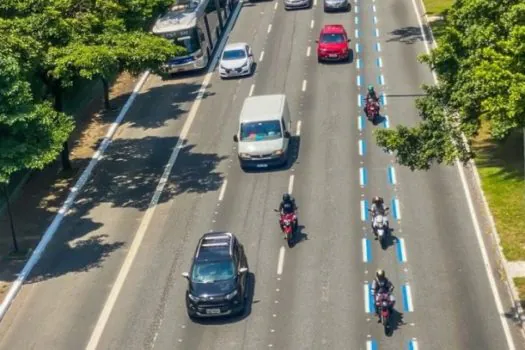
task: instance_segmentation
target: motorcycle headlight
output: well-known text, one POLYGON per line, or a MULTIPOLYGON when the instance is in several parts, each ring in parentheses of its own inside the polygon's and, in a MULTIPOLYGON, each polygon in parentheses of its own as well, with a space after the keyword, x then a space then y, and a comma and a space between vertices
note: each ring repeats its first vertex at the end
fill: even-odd
POLYGON ((236 291, 235 289, 234 291, 230 293, 225 296, 226 299, 230 300, 235 297, 238 293, 237 289, 236 291))

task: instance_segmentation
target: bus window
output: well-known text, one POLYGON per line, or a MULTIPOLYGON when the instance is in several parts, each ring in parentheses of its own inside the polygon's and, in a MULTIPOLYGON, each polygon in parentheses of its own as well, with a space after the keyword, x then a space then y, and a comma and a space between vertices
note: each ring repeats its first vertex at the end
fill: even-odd
POLYGON ((200 41, 197 35, 197 31, 191 31, 191 34, 186 36, 178 37, 176 40, 176 44, 184 47, 187 51, 188 55, 192 54, 201 49, 200 41))

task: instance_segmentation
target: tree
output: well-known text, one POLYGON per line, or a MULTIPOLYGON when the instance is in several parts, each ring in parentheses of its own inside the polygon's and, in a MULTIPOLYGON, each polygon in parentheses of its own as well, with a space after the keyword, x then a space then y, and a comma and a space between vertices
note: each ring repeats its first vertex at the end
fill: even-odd
POLYGON ((62 143, 67 139, 74 126, 71 118, 54 110, 48 102, 34 103, 29 83, 25 81, 17 61, 9 52, 0 50, 0 183, 6 184, 13 173, 25 169, 41 169, 56 159, 60 152, 62 143))
POLYGON ((399 126, 392 130, 379 130, 375 132, 377 144, 386 150, 395 152, 398 162, 413 169, 429 169, 433 163, 451 164, 457 157, 464 163, 475 156, 470 150, 470 141, 477 135, 482 121, 488 121, 492 137, 502 139, 515 129, 525 126, 525 51, 525 4, 519 0, 494 1, 490 0, 457 0, 445 17, 445 25, 442 35, 438 40, 439 46, 428 55, 422 55, 419 59, 436 72, 439 78, 439 86, 422 86, 427 95, 415 101, 423 121, 414 127, 399 126))
MULTIPOLYGON (((63 113, 63 96, 64 88, 71 86, 75 78, 101 79, 104 87, 105 106, 109 107, 109 76, 124 70, 135 72, 151 69, 155 70, 171 56, 179 54, 181 50, 166 39, 152 36, 146 32, 149 24, 156 16, 167 9, 173 0, 151 0, 145 1, 129 0, 82 1, 68 0, 7 0, 0 4, 1 13, 4 18, 0 18, 0 33, 4 32, 11 37, 19 38, 19 43, 14 42, 12 48, 21 57, 28 55, 27 48, 20 44, 27 40, 37 43, 31 52, 36 58, 29 67, 33 75, 39 78, 52 98, 54 110, 63 113)), ((62 161, 63 169, 71 169, 67 139, 63 144, 62 161)))

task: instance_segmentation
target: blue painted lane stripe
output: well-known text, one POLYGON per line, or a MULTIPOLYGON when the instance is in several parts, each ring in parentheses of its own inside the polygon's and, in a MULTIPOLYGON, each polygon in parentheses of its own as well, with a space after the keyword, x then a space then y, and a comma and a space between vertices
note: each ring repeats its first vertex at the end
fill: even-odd
POLYGON ((394 219, 399 220, 401 219, 401 215, 399 201, 397 198, 393 198, 391 202, 392 206, 392 213, 394 217, 394 219))
POLYGON ((359 150, 359 154, 360 156, 364 156, 366 153, 366 145, 364 140, 360 139, 358 145, 359 150))
POLYGON ((405 283, 402 287, 403 302, 404 312, 413 312, 414 310, 412 300, 411 289, 409 285, 405 283))
POLYGON ((361 86, 361 77, 359 74, 356 78, 357 86, 361 86))
POLYGON ((362 107, 362 95, 360 94, 358 94, 357 98, 358 106, 361 107, 362 107))
POLYGON ((397 240, 396 247, 398 262, 402 263, 406 263, 407 259, 406 252, 405 242, 404 238, 400 238, 397 240))
POLYGON ((366 313, 370 313, 374 312, 374 303, 373 299, 372 292, 371 284, 365 282, 364 287, 364 293, 365 311, 366 313))
POLYGON ((378 22, 377 16, 374 16, 373 19, 374 24, 377 24, 378 22))
POLYGON ((379 31, 376 27, 375 32, 375 37, 379 37, 379 31))
POLYGON ((385 83, 384 76, 382 75, 379 76, 379 81, 380 85, 384 85, 385 83))
POLYGON ((391 164, 387 169, 387 174, 388 180, 391 185, 396 185, 397 180, 396 176, 395 169, 391 164))
POLYGON ((360 169, 360 185, 362 186, 366 186, 367 182, 367 172, 366 168, 362 167, 360 169))
POLYGON ((376 60, 376 66, 381 67, 381 60, 382 59, 378 58, 376 60))
POLYGON ((376 350, 378 349, 377 342, 374 340, 367 340, 366 350, 376 350))
POLYGON ((358 119, 358 127, 359 131, 360 131, 364 130, 365 124, 364 120, 365 120, 363 116, 359 116, 358 119))
POLYGON ((411 350, 416 350, 420 349, 418 347, 418 343, 416 339, 417 338, 414 338, 410 340, 408 344, 408 349, 411 350))
POLYGON ((368 220, 368 201, 366 200, 361 200, 360 204, 361 212, 361 220, 364 222, 368 220))
POLYGON ((375 46, 376 47, 376 51, 380 52, 381 51, 381 47, 379 42, 377 42, 375 46))
POLYGON ((389 119, 388 115, 385 115, 384 118, 385 118, 383 122, 383 126, 386 128, 389 128, 390 126, 389 119))
POLYGON ((359 38, 359 30, 357 29, 355 29, 355 37, 358 38, 359 38))
POLYGON ((367 263, 371 262, 372 258, 371 251, 371 243, 369 239, 363 238, 362 241, 362 248, 363 258, 363 262, 367 263))
POLYGON ((354 10, 357 15, 359 12, 359 6, 354 6, 354 10))
POLYGON ((359 17, 356 16, 355 19, 355 24, 358 25, 359 23, 359 17))
POLYGON ((356 64, 356 68, 359 69, 361 68, 361 59, 357 59, 356 64))
POLYGON ((359 53, 360 51, 360 44, 358 43, 356 43, 356 52, 359 53))

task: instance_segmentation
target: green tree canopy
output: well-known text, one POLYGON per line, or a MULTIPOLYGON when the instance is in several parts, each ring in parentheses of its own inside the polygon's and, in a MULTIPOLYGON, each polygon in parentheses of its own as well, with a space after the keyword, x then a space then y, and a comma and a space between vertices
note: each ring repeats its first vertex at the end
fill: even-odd
POLYGON ((12 173, 25 169, 41 169, 56 158, 62 149, 62 144, 68 137, 74 127, 72 119, 62 113, 56 112, 49 103, 34 103, 30 85, 24 78, 22 71, 16 59, 7 51, 0 49, 0 183, 7 183, 12 173))
POLYGON ((525 3, 520 0, 457 0, 445 17, 445 26, 438 42, 438 47, 428 55, 421 55, 421 61, 428 64, 439 76, 439 86, 422 86, 427 95, 417 100, 416 105, 423 120, 414 127, 399 126, 391 130, 376 130, 376 138, 377 144, 387 150, 395 152, 398 162, 413 169, 428 169, 434 163, 451 163, 457 158, 465 162, 475 155, 462 143, 465 136, 468 146, 471 140, 477 133, 483 120, 488 122, 492 136, 497 139, 503 139, 512 131, 525 125, 525 3))

